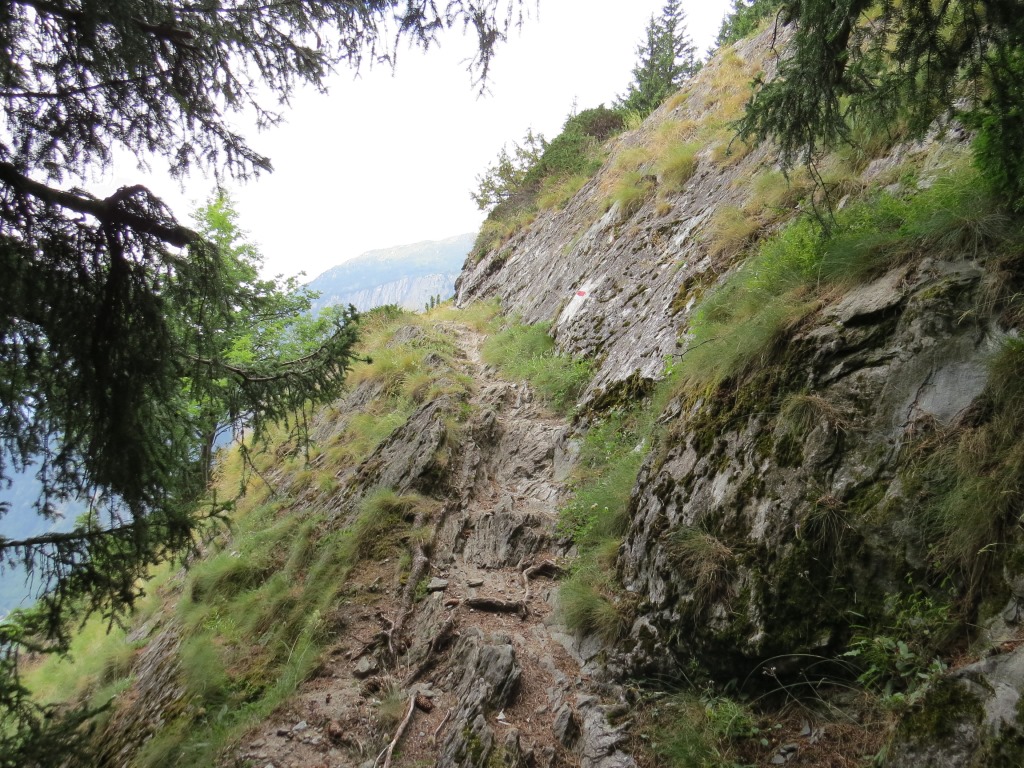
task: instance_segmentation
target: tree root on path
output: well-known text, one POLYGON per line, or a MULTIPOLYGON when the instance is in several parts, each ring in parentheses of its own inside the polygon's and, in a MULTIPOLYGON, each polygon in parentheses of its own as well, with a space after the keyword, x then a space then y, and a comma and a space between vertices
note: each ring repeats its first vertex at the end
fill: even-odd
POLYGON ((511 613, 516 613, 524 620, 529 614, 528 604, 531 596, 530 579, 538 575, 548 575, 553 576, 561 573, 561 569, 553 560, 544 560, 537 564, 526 568, 520 574, 523 583, 524 593, 522 598, 518 600, 506 600, 498 598, 478 597, 466 598, 461 602, 466 606, 473 609, 492 612, 511 613))
MULTIPOLYGON (((426 573, 430 565, 428 553, 433 547, 433 540, 437 533, 437 528, 443 523, 444 515, 443 510, 439 520, 435 521, 430 541, 425 546, 422 542, 415 545, 410 570, 402 597, 402 601, 392 628, 388 633, 388 650, 390 660, 395 661, 402 650, 399 645, 404 628, 414 604, 416 586, 426 573)), ((417 512, 413 524, 414 529, 423 528, 440 505, 435 503, 417 512)))
POLYGON ((382 768, 391 768, 393 752, 412 719, 412 716, 416 706, 416 695, 411 695, 406 713, 389 745, 378 755, 373 764, 375 768, 382 758, 385 758, 382 768))

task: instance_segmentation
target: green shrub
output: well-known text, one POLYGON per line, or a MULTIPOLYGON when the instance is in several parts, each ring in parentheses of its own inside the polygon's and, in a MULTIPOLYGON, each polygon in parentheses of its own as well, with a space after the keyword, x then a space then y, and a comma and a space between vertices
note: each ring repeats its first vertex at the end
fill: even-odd
POLYGON ((850 650, 842 655, 846 658, 853 659, 861 671, 858 679, 861 684, 886 696, 904 692, 912 694, 944 670, 946 665, 937 657, 938 646, 943 643, 950 630, 951 622, 950 604, 919 591, 890 595, 885 602, 884 614, 875 628, 858 627, 850 643, 850 650))

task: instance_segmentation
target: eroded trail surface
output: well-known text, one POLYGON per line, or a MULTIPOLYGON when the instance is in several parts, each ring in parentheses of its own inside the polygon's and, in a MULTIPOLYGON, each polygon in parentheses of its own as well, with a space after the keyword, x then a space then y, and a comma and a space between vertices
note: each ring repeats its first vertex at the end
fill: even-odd
POLYGON ((459 324, 444 328, 464 353, 459 365, 476 381, 469 414, 455 438, 439 424, 443 411, 426 403, 360 469, 359 486, 388 481, 398 490, 426 493, 440 503, 428 520, 417 520, 411 567, 386 560, 363 565, 351 576, 332 654, 297 696, 237 749, 229 764, 282 768, 294 766, 479 766, 540 767, 574 765, 614 768, 634 765, 619 748, 622 736, 608 721, 615 701, 598 695, 594 675, 600 648, 582 645, 559 628, 554 611, 555 582, 565 564, 556 542, 555 523, 571 464, 566 424, 536 401, 527 385, 505 381, 480 361, 481 335, 459 324))

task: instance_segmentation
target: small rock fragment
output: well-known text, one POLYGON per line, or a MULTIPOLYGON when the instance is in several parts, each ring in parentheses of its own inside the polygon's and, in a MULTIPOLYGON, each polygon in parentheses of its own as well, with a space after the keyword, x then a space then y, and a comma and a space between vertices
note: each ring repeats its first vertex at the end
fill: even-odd
POLYGON ((443 591, 447 588, 449 584, 448 580, 437 577, 433 577, 427 586, 427 593, 443 591))
POLYGON ((364 679, 375 673, 379 670, 379 665, 376 659, 371 656, 363 656, 359 661, 353 671, 354 676, 358 679, 364 679))

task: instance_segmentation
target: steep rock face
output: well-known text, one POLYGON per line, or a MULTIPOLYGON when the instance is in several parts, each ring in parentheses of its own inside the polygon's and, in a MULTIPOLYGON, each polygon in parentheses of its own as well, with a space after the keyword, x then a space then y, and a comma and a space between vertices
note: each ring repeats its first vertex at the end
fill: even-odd
MULTIPOLYGON (((850 641, 855 625, 883 621, 888 598, 926 580, 936 556, 908 484, 922 440, 953 440, 958 430, 985 418, 992 355, 1013 331, 1003 324, 997 300, 1006 265, 954 244, 920 253, 872 280, 820 296, 814 311, 778 345, 766 349, 752 372, 714 392, 677 394, 659 420, 667 432, 647 458, 634 486, 616 568, 623 587, 636 601, 628 637, 606 664, 613 677, 678 678, 694 658, 713 676, 778 690, 821 659, 835 659, 850 641)), ((595 376, 582 401, 595 410, 630 403, 648 391, 670 360, 686 354, 691 313, 707 293, 742 266, 738 259, 756 235, 749 231, 735 248, 715 242, 725 215, 752 208, 755 177, 775 163, 769 149, 738 150, 736 159, 723 161, 713 145, 698 150, 694 172, 681 191, 654 196, 633 209, 604 203, 621 157, 655 139, 668 123, 706 120, 720 98, 714 86, 719 60, 704 68, 685 99, 668 103, 641 128, 614 141, 606 166, 560 211, 542 211, 533 223, 475 262, 467 263, 456 289, 458 304, 493 296, 528 322, 548 321, 559 350, 595 361, 595 376)), ((890 764, 903 767, 1018 765, 1020 684, 1015 653, 1004 662, 980 662, 939 680, 897 731, 890 764)), ((1022 568, 1013 560, 1002 579, 955 573, 969 620, 982 626, 980 645, 1015 649, 1021 637, 1016 591, 1022 568), (1001 618, 992 614, 1010 598, 1001 618)), ((903 195, 916 190, 899 184, 900 168, 913 163, 924 190, 942 173, 940 165, 965 148, 966 136, 954 129, 931 141, 895 146, 866 165, 853 187, 886 186, 903 195)), ((765 56, 770 35, 737 45, 734 56, 750 75, 765 56)), ((1004 539, 981 542, 1000 554, 1018 551, 1015 528, 1004 539)), ((759 222, 761 238, 785 222, 759 222)))
MULTIPOLYGON (((722 65, 712 62, 690 87, 684 104, 674 109, 667 105, 638 129, 613 141, 611 161, 560 211, 542 211, 535 223, 475 263, 468 261, 456 286, 456 303, 461 306, 481 297, 499 296, 507 310, 521 314, 525 322, 553 321, 552 333, 560 350, 572 355, 597 360, 599 366, 584 399, 591 399, 610 389, 648 384, 663 374, 666 357, 678 353, 680 334, 700 292, 693 288, 713 284, 729 264, 727 257, 710 254, 706 245, 707 225, 717 210, 743 204, 751 192, 736 181, 749 178, 770 159, 766 149, 758 149, 739 159, 717 158, 723 146, 705 146, 697 153, 695 171, 683 190, 663 200, 651 199, 634 212, 617 203, 604 210, 609 189, 618 176, 614 158, 635 148, 649 145, 665 122, 696 122, 717 114, 722 95, 715 76, 722 65)), ((739 67, 748 80, 761 70, 768 44, 767 37, 738 43, 729 67, 739 67)))
POLYGON ((694 402, 671 420, 672 437, 642 468, 632 502, 630 527, 623 544, 620 566, 625 589, 642 597, 641 618, 632 632, 639 642, 628 661, 636 670, 649 669, 687 651, 729 666, 740 656, 750 661, 803 653, 826 653, 836 646, 838 628, 848 624, 849 591, 857 592, 860 610, 870 615, 887 591, 898 591, 906 571, 923 566, 926 556, 905 515, 872 515, 885 504, 896 506, 901 492, 896 470, 898 457, 915 433, 935 425, 946 426, 968 409, 987 384, 987 362, 999 333, 986 318, 963 321, 978 304, 983 269, 969 262, 925 262, 913 270, 901 269, 853 292, 822 312, 820 322, 795 336, 764 371, 723 403, 694 402), (681 561, 677 535, 693 529, 724 547, 715 583, 703 583, 681 561), (810 424, 795 424, 785 417, 785 402, 807 397, 815 416, 810 424), (662 643, 674 652, 666 657, 662 643))

